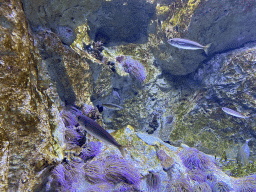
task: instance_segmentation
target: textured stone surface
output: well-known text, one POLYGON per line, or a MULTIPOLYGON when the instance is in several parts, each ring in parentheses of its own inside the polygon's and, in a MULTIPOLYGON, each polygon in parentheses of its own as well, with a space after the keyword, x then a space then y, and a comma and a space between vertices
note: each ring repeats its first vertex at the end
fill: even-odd
POLYGON ((256 15, 255 11, 256 7, 255 1, 251 0, 242 1, 214 0, 209 1, 199 0, 194 1, 188 0, 190 1, 178 1, 167 3, 169 4, 163 3, 159 5, 158 9, 169 13, 167 18, 164 20, 160 17, 163 15, 160 10, 158 19, 162 21, 161 27, 165 37, 158 36, 164 41, 152 50, 154 50, 154 55, 161 66, 164 69, 175 75, 185 75, 195 70, 201 62, 209 58, 201 51, 180 50, 167 44, 165 40, 172 38, 186 38, 197 42, 203 45, 210 43, 212 44, 209 50, 209 54, 210 56, 216 53, 222 52, 241 47, 246 43, 256 40, 256 34, 253 25, 256 15))
POLYGON ((28 20, 31 27, 33 31, 37 31, 42 28, 46 29, 46 28, 50 29, 58 34, 63 43, 70 45, 73 41, 75 39, 75 35, 74 30, 79 26, 85 23, 87 18, 93 11, 98 9, 99 5, 105 0, 97 0, 93 1, 89 0, 79 0, 71 1, 67 0, 59 2, 60 1, 48 1, 46 0, 40 1, 22 0, 23 7, 28 20))
POLYGON ((1 148, 1 178, 0 191, 28 191, 32 190, 34 185, 44 179, 41 176, 53 162, 53 160, 58 158, 56 152, 59 146, 53 139, 52 135, 53 131, 58 124, 54 121, 52 104, 45 93, 40 90, 38 76, 38 72, 37 68, 39 63, 40 57, 37 50, 33 45, 33 39, 27 25, 25 17, 19 1, 7 1, 1 3, 0 12, 1 17, 0 30, 0 57, 1 55, 0 64, 0 90, 1 88, 0 104, 1 108, 0 113, 1 118, 0 122, 1 132, 0 144, 1 148))

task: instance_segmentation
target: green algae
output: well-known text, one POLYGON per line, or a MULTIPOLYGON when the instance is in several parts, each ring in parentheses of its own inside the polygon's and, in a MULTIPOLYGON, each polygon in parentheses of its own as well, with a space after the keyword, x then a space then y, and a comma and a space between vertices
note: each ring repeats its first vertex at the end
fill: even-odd
POLYGON ((156 9, 157 15, 163 15, 169 12, 170 12, 170 7, 165 5, 161 6, 161 5, 157 6, 156 5, 156 9))
POLYGON ((181 1, 179 2, 175 2, 173 9, 177 9, 172 17, 166 20, 163 24, 162 29, 165 30, 169 25, 170 23, 174 28, 177 24, 178 26, 184 29, 188 27, 190 20, 194 12, 198 6, 201 1, 202 0, 189 0, 187 4, 185 4, 181 1))
POLYGON ((242 166, 242 164, 240 164, 235 161, 229 161, 227 164, 222 166, 221 169, 225 172, 229 173, 230 175, 231 176, 236 177, 240 177, 247 176, 256 172, 256 163, 254 160, 251 164, 250 162, 247 166, 242 166))

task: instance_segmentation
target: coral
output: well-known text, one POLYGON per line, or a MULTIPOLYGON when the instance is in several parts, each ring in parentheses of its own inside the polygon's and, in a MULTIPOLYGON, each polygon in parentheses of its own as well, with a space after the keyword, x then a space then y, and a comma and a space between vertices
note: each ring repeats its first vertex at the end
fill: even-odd
POLYGON ((252 175, 242 178, 239 179, 234 183, 238 186, 236 191, 239 192, 256 192, 256 173, 255 175, 252 175))
POLYGON ((156 174, 152 172, 150 172, 146 177, 146 181, 148 189, 149 192, 154 191, 159 191, 161 185, 161 181, 159 176, 156 174))
POLYGON ((193 188, 193 192, 211 192, 212 190, 210 186, 210 185, 205 182, 202 183, 197 185, 193 188))
POLYGON ((191 170, 194 169, 199 169, 203 170, 208 169, 212 162, 209 157, 206 156, 206 155, 194 148, 184 148, 179 154, 179 155, 181 158, 183 163, 187 168, 191 170))
POLYGON ((124 71, 134 76, 137 80, 141 82, 141 83, 145 81, 146 77, 146 71, 144 67, 139 61, 135 60, 134 60, 129 56, 123 57, 125 56, 119 56, 115 59, 119 62, 120 62, 124 69, 124 71))
POLYGON ((191 192, 192 190, 192 189, 187 179, 183 178, 176 180, 170 182, 166 187, 165 192, 191 192))
POLYGON ((221 181, 217 181, 219 182, 216 182, 212 188, 212 191, 215 192, 228 192, 232 190, 227 184, 221 181))
POLYGON ((89 143, 83 146, 82 151, 82 155, 81 153, 80 158, 84 160, 85 161, 94 157, 100 153, 101 143, 99 142, 89 142, 89 143))
POLYGON ((140 177, 137 170, 132 166, 125 160, 115 155, 111 156, 109 156, 104 160, 104 164, 105 170, 104 168, 105 178, 107 181, 115 184, 120 182, 124 182, 128 184, 132 184, 136 185, 137 184, 140 182, 140 177))

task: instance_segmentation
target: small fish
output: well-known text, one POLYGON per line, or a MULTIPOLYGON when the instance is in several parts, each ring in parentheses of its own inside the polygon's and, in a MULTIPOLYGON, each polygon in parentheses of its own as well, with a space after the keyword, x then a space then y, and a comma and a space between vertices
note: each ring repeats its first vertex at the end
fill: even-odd
POLYGON ((119 99, 120 102, 121 99, 119 93, 117 91, 113 91, 113 96, 119 99))
POLYGON ((237 156, 237 160, 238 162, 243 164, 244 166, 247 165, 248 165, 249 161, 250 150, 248 144, 248 142, 252 139, 247 139, 244 145, 241 146, 238 151, 237 156))
POLYGON ((249 118, 249 116, 244 116, 237 112, 231 109, 224 107, 221 109, 226 113, 233 116, 241 118, 249 118))
POLYGON ((117 142, 109 133, 96 122, 90 118, 86 116, 82 115, 78 115, 77 117, 79 124, 85 128, 88 133, 106 143, 113 145, 117 147, 121 153, 124 158, 125 156, 125 154, 124 147, 118 143, 117 142))
POLYGON ((207 55, 208 53, 208 49, 211 45, 211 43, 205 46, 202 45, 196 42, 186 39, 176 38, 171 39, 167 40, 168 43, 175 47, 183 49, 194 50, 202 49, 204 50, 207 55))
POLYGON ((119 110, 124 109, 120 106, 115 104, 109 103, 104 103, 106 104, 102 104, 102 106, 115 110, 119 110))

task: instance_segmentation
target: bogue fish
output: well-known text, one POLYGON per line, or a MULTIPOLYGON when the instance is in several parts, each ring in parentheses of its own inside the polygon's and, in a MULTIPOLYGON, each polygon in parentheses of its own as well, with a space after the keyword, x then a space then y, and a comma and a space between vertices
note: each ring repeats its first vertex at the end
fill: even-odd
POLYGON ((118 148, 121 153, 124 158, 125 156, 125 154, 124 147, 117 142, 113 137, 112 135, 111 135, 103 128, 96 122, 90 118, 86 116, 82 115, 78 115, 77 118, 79 124, 84 127, 87 132, 93 136, 108 144, 114 145, 114 146, 118 148))
POLYGON ((168 43, 175 47, 183 49, 192 50, 194 50, 203 49, 207 55, 208 53, 208 49, 211 45, 211 43, 205 46, 202 45, 196 42, 186 39, 176 38, 171 39, 167 40, 168 43))
POLYGON ((103 104, 102 105, 102 106, 115 110, 119 110, 124 109, 120 106, 115 104, 109 103, 105 103, 103 104))
POLYGON ((246 165, 248 165, 249 161, 250 150, 248 144, 248 142, 252 139, 247 139, 244 145, 241 146, 238 151, 237 156, 237 162, 241 163, 245 166, 246 165))
POLYGON ((228 108, 224 107, 221 109, 226 113, 233 116, 241 118, 249 118, 249 116, 244 116, 239 113, 238 112, 228 108))

